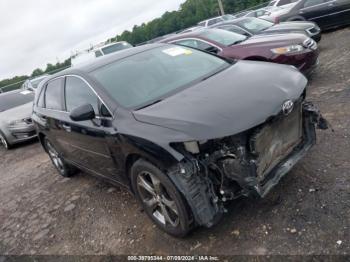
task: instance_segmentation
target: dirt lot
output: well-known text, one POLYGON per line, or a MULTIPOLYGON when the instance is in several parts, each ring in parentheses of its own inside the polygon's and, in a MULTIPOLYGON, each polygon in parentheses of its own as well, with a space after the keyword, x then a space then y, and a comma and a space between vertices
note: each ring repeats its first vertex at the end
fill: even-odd
POLYGON ((335 132, 328 131, 318 132, 318 142, 305 159, 300 162, 265 199, 256 201, 244 199, 232 203, 227 214, 220 224, 210 229, 198 229, 185 239, 175 239, 159 231, 141 211, 133 197, 123 189, 114 187, 86 174, 80 174, 70 179, 60 177, 38 143, 29 143, 7 152, 0 146, 0 254, 141 254, 209 254, 213 255, 252 254, 350 254, 350 84, 350 27, 325 34, 320 44, 320 65, 314 74, 310 83, 308 98, 317 104, 333 126, 335 132))

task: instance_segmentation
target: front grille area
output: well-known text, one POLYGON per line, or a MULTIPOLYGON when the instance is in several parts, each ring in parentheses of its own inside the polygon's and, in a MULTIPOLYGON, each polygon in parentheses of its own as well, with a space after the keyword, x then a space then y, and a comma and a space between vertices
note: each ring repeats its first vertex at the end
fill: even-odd
POLYGON ((313 27, 306 30, 312 35, 319 33, 320 29, 316 27, 313 27))
POLYGON ((11 134, 17 139, 24 139, 32 137, 36 135, 36 131, 31 131, 27 132, 16 132, 11 134))
POLYGON ((307 48, 311 49, 312 50, 316 50, 317 48, 317 44, 313 39, 309 38, 303 42, 304 47, 307 48))
POLYGON ((267 123, 253 134, 250 140, 250 148, 252 153, 258 157, 256 159, 257 163, 257 175, 259 180, 261 180, 280 162, 291 153, 296 146, 302 141, 302 109, 300 103, 288 116, 281 115, 271 122, 267 123))
POLYGON ((24 122, 28 124, 32 124, 33 123, 31 118, 27 118, 23 120, 25 121, 24 122))

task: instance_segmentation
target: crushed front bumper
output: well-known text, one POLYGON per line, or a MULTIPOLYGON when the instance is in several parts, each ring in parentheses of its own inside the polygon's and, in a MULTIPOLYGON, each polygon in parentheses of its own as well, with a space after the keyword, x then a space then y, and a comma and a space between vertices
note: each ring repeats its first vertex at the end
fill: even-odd
POLYGON ((210 153, 206 153, 204 157, 200 158, 194 158, 188 155, 186 159, 169 171, 169 176, 181 192, 186 199, 193 212, 195 222, 200 225, 210 227, 218 222, 225 210, 223 203, 229 200, 235 199, 242 196, 258 198, 264 197, 299 160, 304 157, 307 152, 316 142, 316 127, 322 129, 328 129, 328 122, 323 118, 318 109, 310 103, 306 102, 300 102, 300 109, 301 131, 300 140, 292 146, 288 153, 279 159, 276 165, 274 161, 270 168, 264 168, 262 172, 258 167, 259 162, 257 156, 253 154, 249 148, 247 140, 253 135, 241 134, 236 145, 231 144, 231 147, 222 142, 217 143, 221 146, 210 153))
POLYGON ((249 175, 237 180, 242 188, 242 195, 252 197, 256 197, 261 198, 267 195, 274 186, 278 184, 282 177, 287 174, 298 161, 303 158, 310 149, 316 143, 316 127, 320 129, 328 129, 328 122, 323 118, 319 111, 312 103, 304 102, 302 105, 302 137, 300 143, 293 148, 288 155, 283 158, 266 174, 265 174, 261 180, 257 171, 256 160, 250 160, 248 164, 250 166, 246 170, 250 171, 249 175))

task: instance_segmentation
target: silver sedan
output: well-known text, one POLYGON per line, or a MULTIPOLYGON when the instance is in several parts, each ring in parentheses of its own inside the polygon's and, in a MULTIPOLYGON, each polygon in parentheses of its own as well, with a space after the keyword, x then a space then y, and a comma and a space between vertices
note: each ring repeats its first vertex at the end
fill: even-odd
POLYGON ((31 118, 32 109, 34 96, 33 92, 26 90, 18 90, 16 91, 8 92, 0 95, 0 141, 3 146, 7 149, 11 148, 15 144, 26 141, 32 139, 36 137, 36 132, 33 124, 31 118))

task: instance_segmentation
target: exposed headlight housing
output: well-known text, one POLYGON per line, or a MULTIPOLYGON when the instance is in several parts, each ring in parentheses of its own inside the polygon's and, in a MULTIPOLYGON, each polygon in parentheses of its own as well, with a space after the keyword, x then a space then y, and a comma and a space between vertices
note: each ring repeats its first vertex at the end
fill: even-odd
POLYGON ((199 145, 197 141, 191 141, 189 142, 184 142, 184 146, 186 150, 187 151, 193 154, 198 154, 200 152, 199 147, 199 145))
POLYGON ((275 54, 284 54, 295 53, 303 51, 305 48, 301 45, 289 45, 291 46, 282 47, 271 49, 271 51, 275 54))

